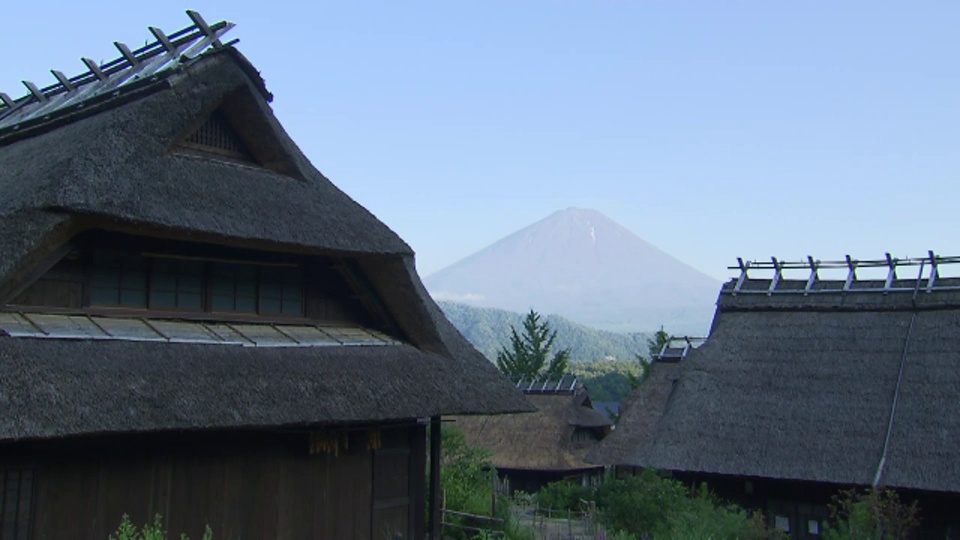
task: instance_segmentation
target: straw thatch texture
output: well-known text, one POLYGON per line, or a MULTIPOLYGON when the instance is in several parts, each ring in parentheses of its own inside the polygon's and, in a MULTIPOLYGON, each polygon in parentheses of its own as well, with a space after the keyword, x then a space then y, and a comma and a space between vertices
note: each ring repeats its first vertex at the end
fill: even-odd
MULTIPOLYGON (((184 70, 157 82, 158 91, 135 100, 120 101, 111 108, 25 139, 0 140, 0 220, 17 214, 44 222, 41 212, 54 211, 71 215, 88 215, 100 218, 90 226, 122 223, 189 232, 194 236, 220 239, 220 243, 269 244, 291 248, 355 253, 412 254, 410 249, 397 235, 313 168, 282 128, 261 96, 262 80, 251 80, 249 64, 231 47, 221 52, 204 56, 184 70), (238 132, 246 133, 251 145, 261 146, 263 155, 288 164, 289 175, 266 168, 242 166, 218 160, 200 159, 171 153, 171 148, 182 135, 227 97, 231 96, 238 132)), ((0 283, 18 263, 17 252, 5 253, 6 262, 0 268, 0 283)))
POLYGON ((77 234, 93 229, 262 250, 342 258, 357 267, 406 345, 382 347, 255 349, 201 345, 0 338, 0 440, 101 433, 379 421, 449 414, 492 414, 531 410, 523 395, 456 331, 427 294, 415 269, 412 250, 392 231, 318 172, 283 130, 267 104, 268 93, 255 69, 231 46, 195 60, 143 87, 137 94, 109 98, 77 112, 0 137, 0 303, 38 276, 37 270, 77 234), (263 167, 178 153, 174 145, 218 107, 263 167))
POLYGON ((649 437, 663 413, 679 371, 680 363, 652 363, 649 375, 639 389, 631 393, 622 404, 617 428, 598 445, 587 454, 587 462, 599 464, 625 464, 629 462, 629 456, 642 441, 649 437))
POLYGON ((69 435, 167 430, 309 425, 381 421, 470 411, 487 407, 487 399, 514 400, 509 385, 486 384, 482 388, 471 388, 477 381, 459 363, 406 346, 291 348, 251 348, 224 346, 138 342, 0 338, 0 440, 59 437, 69 435))
POLYGON ((585 394, 574 395, 561 393, 557 394, 530 394, 526 396, 538 411, 529 413, 493 416, 455 417, 456 425, 462 431, 470 444, 488 449, 492 452, 491 461, 496 468, 553 471, 569 471, 595 468, 598 466, 585 461, 586 454, 596 445, 596 441, 574 441, 574 431, 578 428, 596 429, 604 432, 611 425, 611 421, 598 411, 590 407, 585 394))
POLYGON ((960 305, 956 291, 920 292, 913 301, 913 293, 830 293, 811 295, 722 295, 711 334, 706 343, 678 365, 674 375, 666 365, 655 365, 651 379, 633 395, 614 433, 591 458, 604 463, 653 467, 668 470, 866 485, 874 482, 883 451, 902 360, 904 373, 882 485, 949 491, 960 491, 960 379, 957 368, 960 363, 960 305))

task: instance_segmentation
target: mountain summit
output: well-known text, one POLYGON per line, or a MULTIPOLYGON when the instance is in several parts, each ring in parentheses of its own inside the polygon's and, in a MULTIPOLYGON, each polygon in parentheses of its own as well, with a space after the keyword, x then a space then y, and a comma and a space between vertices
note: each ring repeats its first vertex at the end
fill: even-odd
POLYGON ((707 334, 720 283, 665 253, 598 211, 571 207, 555 213, 426 278, 424 283, 436 299, 524 312, 532 308, 544 314, 558 314, 584 324, 614 331, 651 331, 662 325, 673 334, 707 334))

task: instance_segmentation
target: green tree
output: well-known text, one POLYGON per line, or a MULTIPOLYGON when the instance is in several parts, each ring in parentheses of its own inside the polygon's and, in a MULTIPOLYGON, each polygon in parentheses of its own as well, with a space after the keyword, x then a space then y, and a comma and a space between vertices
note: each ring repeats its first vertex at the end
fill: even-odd
POLYGON ((556 331, 552 331, 546 321, 541 321, 540 315, 532 309, 524 318, 522 335, 517 333, 516 328, 511 325, 511 342, 510 347, 502 347, 497 354, 496 364, 501 371, 510 376, 523 377, 535 377, 541 375, 556 378, 560 377, 567 371, 570 349, 563 349, 558 352, 547 362, 552 347, 557 334, 556 331))
POLYGON ((662 324, 658 331, 654 333, 653 337, 647 339, 648 355, 648 360, 651 360, 661 353, 663 348, 673 337, 665 331, 662 324))
POLYGON ((661 325, 658 331, 654 333, 653 337, 646 340, 648 357, 645 357, 638 352, 635 356, 641 368, 640 376, 628 375, 631 388, 638 388, 646 379, 649 373, 651 363, 654 358, 660 354, 666 344, 673 338, 661 325))

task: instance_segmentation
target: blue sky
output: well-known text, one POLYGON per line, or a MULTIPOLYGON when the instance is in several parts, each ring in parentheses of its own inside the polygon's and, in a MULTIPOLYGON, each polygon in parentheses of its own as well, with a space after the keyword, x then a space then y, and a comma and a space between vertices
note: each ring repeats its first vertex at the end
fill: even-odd
POLYGON ((596 208, 675 257, 720 280, 731 276, 736 257, 800 259, 811 253, 817 258, 923 256, 929 248, 946 255, 960 255, 956 237, 960 223, 960 75, 956 29, 960 6, 957 2, 650 0, 415 2, 229 2, 215 0, 186 3, 54 2, 41 7, 20 2, 5 6, 0 17, 0 90, 16 97, 25 93, 22 78, 44 85, 54 82, 50 68, 74 75, 83 71, 80 55, 106 61, 116 56, 113 40, 139 45, 149 38, 148 24, 173 32, 191 23, 183 10, 196 8, 210 22, 226 19, 239 25, 229 35, 240 40, 239 49, 258 67, 274 95, 275 113, 316 167, 395 230, 416 250, 420 272, 428 275, 555 211, 569 207, 596 208))

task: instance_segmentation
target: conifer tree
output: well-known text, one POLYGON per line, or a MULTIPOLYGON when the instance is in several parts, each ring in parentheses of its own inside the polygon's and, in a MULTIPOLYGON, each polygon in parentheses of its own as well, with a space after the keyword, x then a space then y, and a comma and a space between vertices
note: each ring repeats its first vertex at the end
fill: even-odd
POLYGON ((547 362, 548 357, 556 336, 556 331, 551 332, 549 326, 546 321, 541 321, 540 315, 532 309, 525 317, 523 323, 523 333, 519 335, 515 327, 511 326, 511 342, 509 347, 503 347, 498 351, 496 363, 498 368, 507 375, 517 377, 527 377, 546 376, 552 378, 560 378, 565 374, 568 364, 570 349, 564 349, 558 352, 547 362))

